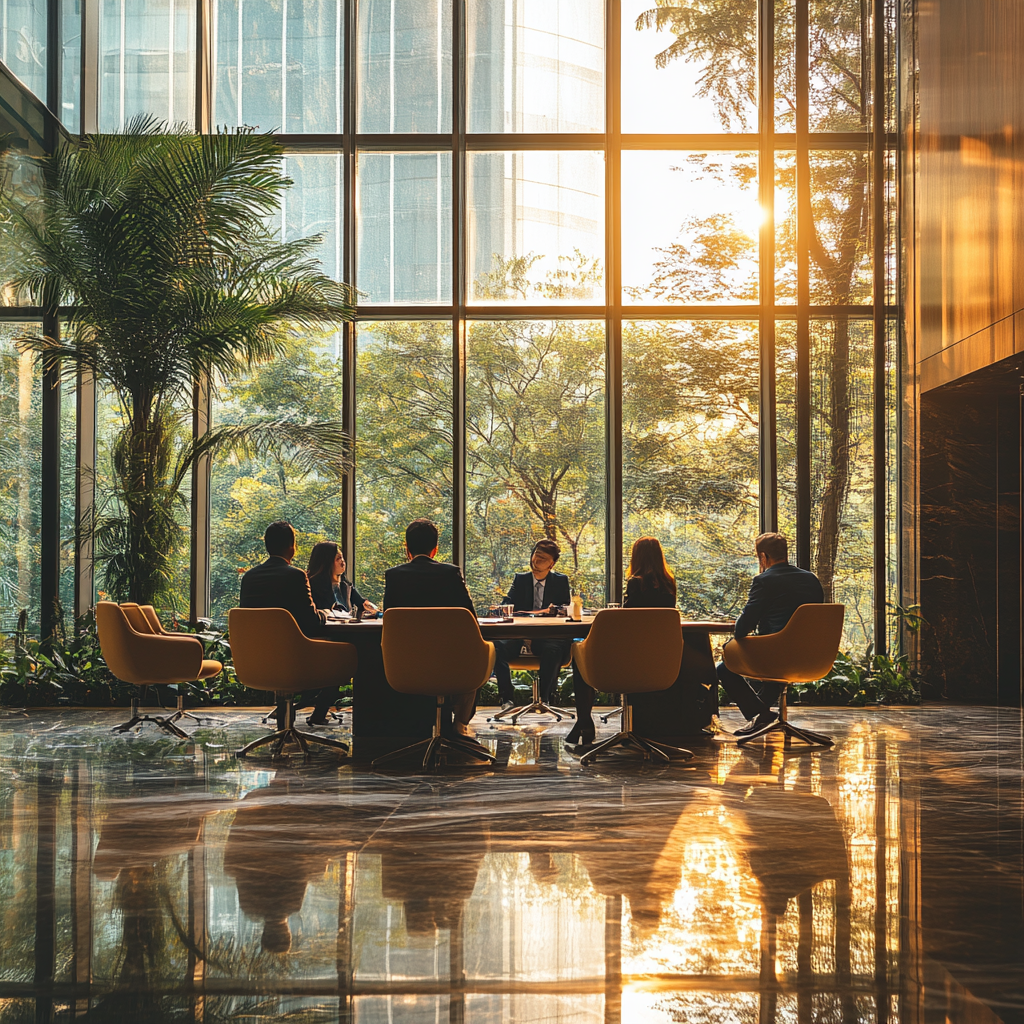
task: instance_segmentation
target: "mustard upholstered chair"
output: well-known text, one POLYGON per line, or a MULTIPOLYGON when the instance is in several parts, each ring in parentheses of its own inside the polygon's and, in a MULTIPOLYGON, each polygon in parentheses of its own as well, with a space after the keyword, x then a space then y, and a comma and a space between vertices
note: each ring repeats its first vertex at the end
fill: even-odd
POLYGON ((622 694, 622 729, 614 737, 596 745, 581 756, 581 764, 588 764, 605 751, 617 746, 631 746, 639 750, 645 759, 670 760, 670 755, 693 757, 692 752, 638 736, 632 729, 632 709, 629 703, 629 694, 665 690, 674 684, 679 674, 683 643, 680 617, 677 610, 666 608, 638 608, 634 609, 607 609, 597 612, 587 639, 573 644, 572 654, 585 681, 595 689, 622 694))
POLYGON ((781 687, 779 702, 779 719, 768 726, 739 740, 742 745, 777 731, 788 737, 797 737, 812 745, 832 746, 833 741, 830 737, 794 726, 787 719, 787 688, 794 683, 813 682, 824 678, 833 667, 841 640, 845 608, 843 604, 806 604, 798 607, 785 627, 778 633, 732 640, 723 647, 723 663, 732 671, 749 679, 778 683, 781 687))
MULTIPOLYGON (((539 677, 540 661, 537 657, 522 655, 509 660, 509 670, 532 672, 532 700, 529 704, 500 711, 488 719, 488 721, 501 721, 507 717, 512 725, 516 724, 520 718, 527 714, 552 714, 558 722, 564 717, 575 718, 574 712, 562 707, 553 708, 547 705, 541 700, 539 689, 539 677)), ((566 668, 572 663, 571 650, 566 655, 561 667, 566 668)))
MULTIPOLYGON (((132 609, 124 609, 112 602, 98 602, 95 609, 97 628, 103 656, 108 668, 117 678, 141 688, 144 697, 149 686, 176 684, 216 674, 222 667, 219 662, 203 659, 204 650, 200 640, 189 637, 169 637, 153 635, 147 624, 144 632, 132 627, 128 614, 141 626, 142 617, 137 605, 132 609)), ((139 698, 133 698, 131 704, 131 719, 113 730, 123 732, 147 721, 152 722, 181 739, 187 739, 188 735, 167 718, 139 714, 139 698)))
MULTIPOLYGON (((150 633, 175 639, 196 639, 186 634, 171 632, 164 629, 153 606, 122 602, 120 606, 125 613, 133 629, 140 633, 150 633)), ((174 724, 185 717, 200 725, 202 719, 184 710, 184 697, 179 688, 176 711, 166 720, 174 724)), ((221 663, 214 660, 204 660, 202 670, 197 679, 208 679, 218 674, 222 669, 221 663)))
POLYGON ((294 725, 294 709, 291 696, 304 690, 337 685, 353 677, 358 665, 356 648, 352 644, 306 638, 289 611, 277 608, 250 609, 234 608, 229 611, 229 634, 233 663, 240 681, 248 687, 276 693, 275 700, 285 699, 286 720, 281 728, 250 743, 236 752, 240 758, 263 744, 274 744, 273 755, 278 756, 287 742, 295 742, 308 756, 310 742, 348 752, 348 745, 334 739, 297 730, 294 725))
POLYGON ((420 749, 424 749, 423 768, 433 766, 443 761, 448 750, 491 763, 496 759, 481 749, 441 735, 442 707, 446 696, 463 694, 477 690, 490 678, 495 662, 494 644, 483 640, 476 617, 465 608, 390 608, 383 613, 382 650, 385 672, 389 685, 398 692, 436 697, 436 715, 432 736, 428 739, 382 756, 373 761, 373 765, 383 764, 420 749))

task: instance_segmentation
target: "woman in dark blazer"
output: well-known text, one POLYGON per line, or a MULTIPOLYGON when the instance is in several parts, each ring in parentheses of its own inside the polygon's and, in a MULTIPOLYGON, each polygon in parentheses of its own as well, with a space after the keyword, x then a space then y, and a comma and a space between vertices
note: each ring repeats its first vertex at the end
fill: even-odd
MULTIPOLYGON (((676 582, 667 564, 659 541, 652 537, 641 537, 632 546, 624 608, 676 607, 676 582)), ((574 691, 577 720, 566 739, 566 744, 575 752, 582 753, 595 742, 596 729, 591 713, 596 691, 585 682, 573 662, 574 691)))
POLYGON ((375 613, 378 609, 373 603, 365 599, 345 577, 346 561, 337 543, 328 541, 316 543, 311 551, 307 572, 314 604, 319 609, 339 609, 350 612, 375 613))

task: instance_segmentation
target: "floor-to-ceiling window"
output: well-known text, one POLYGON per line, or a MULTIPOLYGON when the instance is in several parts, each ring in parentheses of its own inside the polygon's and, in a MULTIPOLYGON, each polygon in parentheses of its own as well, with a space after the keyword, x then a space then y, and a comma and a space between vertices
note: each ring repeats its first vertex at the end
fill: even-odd
POLYGON ((442 555, 461 563, 478 604, 496 599, 539 537, 557 539, 574 586, 596 605, 620 595, 632 540, 645 533, 660 538, 679 581, 679 607, 699 616, 736 613, 755 569, 751 540, 762 528, 786 531, 795 560, 817 572, 831 597, 848 605, 846 644, 856 649, 875 639, 894 567, 893 537, 896 370, 892 327, 895 269, 885 240, 892 235, 892 57, 884 0, 765 0, 723 4, 709 0, 205 0, 205 4, 101 0, 96 25, 75 36, 67 3, 61 21, 65 52, 82 57, 65 118, 110 131, 138 113, 208 127, 246 125, 279 133, 293 186, 276 225, 287 236, 319 233, 326 270, 356 288, 358 321, 328 336, 297 337, 285 357, 243 379, 218 382, 209 412, 214 423, 281 417, 342 420, 354 437, 354 469, 312 471, 280 454, 255 460, 225 455, 212 465, 210 534, 196 533, 201 563, 210 560, 210 597, 193 586, 192 611, 222 613, 233 603, 238 573, 258 557, 265 522, 282 514, 296 521, 304 549, 324 535, 343 541, 359 587, 379 599, 384 568, 402 558, 402 531, 409 518, 430 515, 442 528, 442 555))

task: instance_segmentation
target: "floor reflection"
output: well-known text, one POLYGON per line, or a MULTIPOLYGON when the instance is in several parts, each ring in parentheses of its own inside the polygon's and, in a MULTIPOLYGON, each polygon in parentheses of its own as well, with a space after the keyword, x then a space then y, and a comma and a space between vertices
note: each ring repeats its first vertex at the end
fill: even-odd
MULTIPOLYGON (((295 1021, 652 1022, 690 1020, 802 1024, 821 1021, 1021 1020, 1024 969, 993 950, 990 974, 974 971, 971 992, 956 980, 956 965, 931 958, 959 922, 928 929, 929 860, 922 861, 922 833, 930 837, 929 786, 969 788, 958 743, 932 734, 939 720, 925 712, 821 713, 821 725, 839 737, 834 752, 798 755, 779 746, 745 750, 709 742, 686 769, 610 763, 583 772, 558 749, 562 728, 538 729, 524 739, 503 728, 481 733, 510 765, 501 772, 385 776, 324 757, 309 763, 238 762, 229 754, 256 719, 238 714, 202 731, 185 753, 159 737, 111 738, 102 714, 81 712, 0 719, 0 853, 4 940, 0 948, 0 1020, 295 1021)), ((1022 853, 1020 747, 1011 741, 977 753, 1002 780, 1000 812, 976 800, 974 826, 1022 853)), ((948 900, 968 922, 987 887, 981 862, 973 875, 941 878, 948 900)), ((1007 950, 1021 940, 1009 914, 1007 950)), ((1016 882, 1024 893, 1024 861, 1018 860, 1016 882)))

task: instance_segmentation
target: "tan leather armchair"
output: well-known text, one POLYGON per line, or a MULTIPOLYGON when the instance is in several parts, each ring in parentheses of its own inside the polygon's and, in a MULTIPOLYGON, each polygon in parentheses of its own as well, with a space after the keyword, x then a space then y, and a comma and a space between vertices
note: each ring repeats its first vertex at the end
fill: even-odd
MULTIPOLYGON (((222 663, 205 659, 203 647, 199 640, 191 637, 168 637, 154 635, 147 624, 143 633, 132 626, 129 616, 138 624, 145 621, 137 605, 125 609, 112 602, 98 602, 95 609, 97 628, 103 657, 109 669, 117 678, 141 688, 144 696, 149 686, 176 684, 214 675, 222 669, 222 663)), ((139 714, 139 698, 133 698, 131 705, 132 716, 129 721, 113 729, 122 732, 148 721, 152 722, 181 739, 187 739, 188 735, 167 718, 139 714)))
MULTIPOLYGON (((171 632, 164 629, 153 605, 140 605, 130 602, 122 602, 120 605, 133 629, 139 633, 147 633, 177 639, 195 640, 187 634, 171 632)), ((166 720, 172 724, 186 717, 199 724, 202 720, 184 709, 184 695, 179 691, 177 697, 177 706, 175 712, 166 720)), ((219 661, 204 658, 202 670, 196 680, 208 679, 219 674, 223 667, 219 661)))
POLYGON ((668 608, 637 608, 633 609, 607 609, 597 612, 587 639, 573 643, 572 654, 585 681, 595 689, 622 694, 622 729, 615 736, 594 746, 581 756, 581 764, 588 764, 613 747, 632 747, 640 751, 644 758, 669 761, 672 756, 694 757, 692 752, 638 736, 632 729, 632 709, 629 703, 629 694, 665 690, 673 685, 679 675, 683 643, 680 617, 677 610, 668 608))
POLYGON ((723 647, 723 660, 728 669, 749 679, 778 683, 781 687, 779 703, 779 719, 768 726, 739 740, 740 746, 774 732, 782 732, 786 738, 796 737, 812 745, 832 746, 834 741, 828 736, 793 726, 787 719, 787 689, 794 683, 813 682, 824 678, 833 667, 841 641, 845 609, 843 604, 806 604, 798 607, 785 627, 778 633, 732 640, 723 647))
POLYGON ((287 742, 295 742, 307 756, 310 742, 348 752, 346 743, 311 733, 302 732, 295 728, 292 695, 306 690, 338 685, 354 676, 358 665, 356 648, 352 644, 307 638, 289 611, 278 608, 234 608, 229 611, 229 638, 234 666, 240 681, 248 687, 275 693, 275 701, 284 698, 286 721, 278 730, 257 739, 236 752, 240 758, 261 745, 274 744, 273 755, 278 757, 287 742))
POLYGON ((389 685, 397 692, 435 696, 437 708, 433 733, 430 738, 380 757, 371 762, 377 766, 423 748, 423 768, 432 767, 443 761, 448 751, 455 751, 467 756, 493 763, 495 758, 474 745, 441 736, 442 709, 445 696, 465 694, 478 689, 490 678, 495 662, 494 644, 483 639, 475 616, 466 608, 390 608, 383 613, 382 650, 385 672, 389 685))

